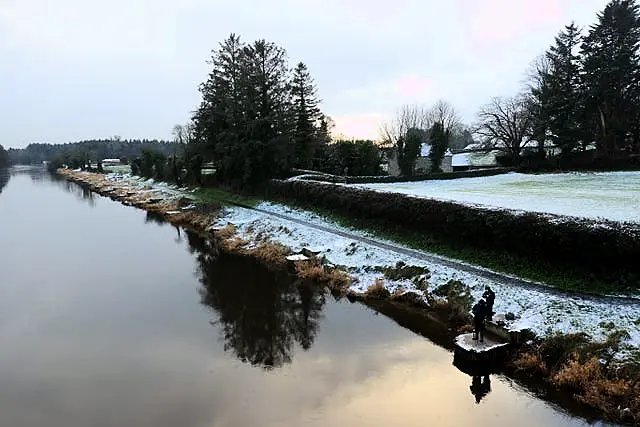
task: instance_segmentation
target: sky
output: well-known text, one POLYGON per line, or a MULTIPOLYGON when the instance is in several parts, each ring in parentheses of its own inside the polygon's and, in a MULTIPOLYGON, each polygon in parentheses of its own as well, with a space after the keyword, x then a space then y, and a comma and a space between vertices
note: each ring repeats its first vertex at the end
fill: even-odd
POLYGON ((264 38, 286 48, 291 66, 305 61, 316 81, 323 111, 336 121, 334 132, 352 138, 377 138, 380 124, 387 120, 404 104, 432 104, 441 98, 453 104, 465 123, 472 123, 479 108, 494 96, 510 96, 520 91, 527 66, 550 45, 561 28, 572 21, 583 27, 591 25, 608 0, 286 0, 109 0, 0 0, 0 143, 6 147, 22 147, 32 142, 64 143, 77 140, 108 137, 170 139, 173 125, 187 122, 200 100, 198 85, 207 78, 211 53, 232 31, 248 42, 264 38))

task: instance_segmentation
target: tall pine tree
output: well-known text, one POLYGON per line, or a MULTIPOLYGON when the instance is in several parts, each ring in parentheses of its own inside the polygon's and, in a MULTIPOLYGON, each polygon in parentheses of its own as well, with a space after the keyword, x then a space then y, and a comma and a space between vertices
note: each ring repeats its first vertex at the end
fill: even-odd
POLYGON ((325 120, 323 129, 319 129, 320 122, 324 120, 318 107, 320 100, 318 99, 316 86, 305 64, 300 61, 294 70, 291 85, 291 91, 295 126, 294 133, 295 155, 295 166, 299 168, 307 169, 311 167, 316 152, 320 143, 319 137, 323 137, 319 133, 327 133, 326 124, 325 120))
POLYGON ((241 84, 243 45, 237 35, 231 34, 225 41, 221 43, 218 50, 213 52, 211 63, 213 67, 206 82, 200 85, 202 100, 199 108, 194 117, 196 140, 202 142, 204 152, 206 157, 215 161, 219 178, 224 181, 227 175, 233 175, 233 171, 240 166, 234 154, 234 144, 242 138, 242 128, 244 124, 243 97, 241 84))
POLYGON ((573 22, 555 37, 555 43, 546 54, 550 67, 549 73, 542 77, 543 85, 538 95, 541 99, 550 139, 565 153, 573 151, 583 139, 584 133, 580 125, 581 117, 582 94, 581 89, 581 64, 578 49, 582 40, 579 28, 573 22))
POLYGON ((588 123, 593 125, 593 138, 596 142, 599 153, 606 156, 614 156, 622 150, 629 150, 633 144, 638 151, 638 127, 637 122, 640 117, 639 109, 640 65, 639 57, 640 35, 640 9, 634 0, 612 0, 598 16, 598 22, 592 26, 582 46, 585 92, 585 103, 590 121, 588 123))
POLYGON ((254 186, 271 177, 284 175, 291 167, 291 131, 292 127, 290 95, 288 88, 289 73, 286 50, 272 43, 260 39, 244 49, 244 62, 243 85, 245 89, 245 102, 244 109, 247 113, 247 121, 248 140, 244 143, 241 186, 254 186))

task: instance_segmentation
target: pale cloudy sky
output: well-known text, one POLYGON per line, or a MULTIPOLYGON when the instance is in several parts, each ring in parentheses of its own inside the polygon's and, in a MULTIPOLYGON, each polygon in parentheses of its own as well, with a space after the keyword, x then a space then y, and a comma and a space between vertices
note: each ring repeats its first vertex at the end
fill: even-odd
POLYGON ((608 0, 276 0, 228 1, 209 0, 0 0, 0 145, 18 147, 34 142, 62 142, 117 135, 127 138, 169 138, 173 124, 186 122, 199 101, 198 84, 207 78, 209 52, 233 31, 249 42, 262 37, 286 47, 291 65, 301 60, 308 65, 318 85, 324 111, 335 119, 338 131, 348 136, 376 138, 379 124, 404 103, 431 103, 444 98, 457 108, 466 122, 472 122, 479 107, 492 96, 513 94, 519 89, 525 69, 551 42, 562 26, 573 20, 580 26, 590 25, 608 0))

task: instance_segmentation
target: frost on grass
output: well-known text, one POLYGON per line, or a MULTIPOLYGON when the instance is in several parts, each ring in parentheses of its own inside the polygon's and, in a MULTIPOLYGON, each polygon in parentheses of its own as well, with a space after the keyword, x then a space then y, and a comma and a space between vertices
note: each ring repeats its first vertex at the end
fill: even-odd
MULTIPOLYGON (((363 294, 373 285, 382 283, 392 296, 407 293, 418 295, 426 302, 425 290, 432 291, 452 281, 460 281, 469 287, 470 301, 478 301, 488 284, 497 293, 494 309, 497 313, 513 313, 515 318, 506 325, 512 330, 530 329, 539 336, 549 336, 559 331, 566 333, 584 332, 596 339, 605 339, 611 331, 609 325, 601 322, 612 322, 616 329, 625 330, 629 333, 629 343, 640 348, 640 303, 603 302, 551 294, 542 291, 525 289, 515 285, 496 283, 475 275, 437 264, 430 263, 314 228, 242 208, 225 208, 217 224, 218 228, 232 223, 239 234, 249 240, 267 236, 271 240, 291 248, 293 253, 299 253, 304 249, 319 253, 331 265, 339 266, 358 280, 349 287, 352 292, 363 294), (424 269, 420 275, 411 277, 402 274, 403 266, 424 269)), ((270 203, 262 203, 258 207, 263 210, 284 215, 313 224, 366 237, 366 233, 342 227, 310 212, 270 203)))
POLYGON ((604 173, 568 173, 535 175, 514 173, 485 177, 393 183, 355 184, 355 186, 383 192, 395 192, 409 195, 481 205, 488 207, 547 213, 594 219, 606 219, 620 221, 640 222, 640 209, 636 209, 640 202, 640 172, 608 172, 604 173))

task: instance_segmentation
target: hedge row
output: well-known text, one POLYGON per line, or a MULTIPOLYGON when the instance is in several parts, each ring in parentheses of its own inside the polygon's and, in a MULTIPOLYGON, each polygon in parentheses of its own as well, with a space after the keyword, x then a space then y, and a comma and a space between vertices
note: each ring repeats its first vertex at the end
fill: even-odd
POLYGON ((598 221, 546 214, 485 208, 431 199, 414 197, 396 193, 386 193, 340 185, 299 180, 295 181, 272 180, 269 185, 270 197, 324 208, 344 215, 374 220, 394 229, 418 233, 426 232, 430 236, 476 248, 497 250, 536 261, 578 268, 603 279, 636 284, 640 274, 640 225, 633 223, 623 223, 612 221, 598 221))
POLYGON ((511 168, 492 168, 485 169, 426 174, 416 175, 411 177, 401 176, 389 176, 385 175, 379 176, 340 176, 299 170, 299 172, 304 172, 304 174, 299 174, 299 179, 336 183, 362 184, 369 183, 386 183, 405 182, 429 180, 441 180, 490 176, 507 173, 515 170, 511 168))
POLYGON ((484 169, 461 171, 447 172, 427 174, 418 175, 410 177, 402 176, 350 176, 346 177, 346 182, 352 184, 375 183, 386 183, 405 182, 429 180, 440 180, 492 176, 507 173, 515 170, 511 168, 491 168, 489 169, 484 169))

